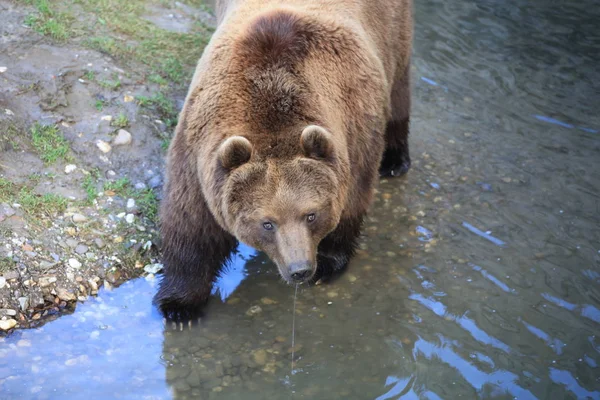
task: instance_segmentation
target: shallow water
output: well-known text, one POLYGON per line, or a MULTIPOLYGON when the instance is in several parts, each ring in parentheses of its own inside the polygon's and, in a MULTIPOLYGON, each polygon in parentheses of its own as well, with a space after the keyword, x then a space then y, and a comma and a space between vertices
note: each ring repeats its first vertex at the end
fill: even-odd
POLYGON ((78 306, 77 312, 35 330, 20 331, 0 342, 0 397, 47 399, 115 398, 132 399, 194 398, 227 399, 397 399, 512 398, 527 399, 600 398, 600 121, 600 38, 597 27, 600 11, 591 1, 571 2, 517 1, 512 2, 417 0, 414 66, 414 101, 411 137, 413 168, 405 179, 382 180, 376 202, 366 223, 360 251, 344 275, 329 285, 299 288, 296 307, 295 374, 291 374, 291 332, 294 289, 281 283, 274 266, 263 256, 244 246, 220 283, 201 326, 190 331, 164 331, 160 317, 149 303, 157 282, 138 279, 78 306))

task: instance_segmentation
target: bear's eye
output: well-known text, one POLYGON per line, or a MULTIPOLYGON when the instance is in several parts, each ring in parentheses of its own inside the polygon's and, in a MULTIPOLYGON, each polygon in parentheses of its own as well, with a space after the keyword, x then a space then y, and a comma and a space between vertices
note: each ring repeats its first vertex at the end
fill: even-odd
POLYGON ((313 213, 311 213, 306 216, 308 222, 310 223, 315 221, 316 217, 317 216, 313 213))
POLYGON ((273 224, 270 222, 264 222, 263 224, 263 228, 266 230, 272 230, 273 228, 273 224))

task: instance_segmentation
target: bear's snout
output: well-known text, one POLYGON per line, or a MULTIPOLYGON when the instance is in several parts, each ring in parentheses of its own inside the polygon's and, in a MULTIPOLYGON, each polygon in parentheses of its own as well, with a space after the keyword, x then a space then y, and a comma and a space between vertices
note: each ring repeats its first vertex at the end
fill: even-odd
POLYGON ((306 281, 312 274, 313 269, 310 263, 308 261, 304 262, 299 262, 293 263, 288 267, 289 271, 290 277, 293 283, 302 283, 306 281))

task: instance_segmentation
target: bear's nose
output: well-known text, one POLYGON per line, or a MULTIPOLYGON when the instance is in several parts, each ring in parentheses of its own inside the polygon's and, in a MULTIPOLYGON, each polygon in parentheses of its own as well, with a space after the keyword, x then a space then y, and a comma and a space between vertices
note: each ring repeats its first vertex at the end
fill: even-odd
POLYGON ((297 283, 300 283, 306 280, 310 276, 312 269, 309 263, 305 262, 299 263, 294 263, 289 266, 290 275, 292 280, 297 283))

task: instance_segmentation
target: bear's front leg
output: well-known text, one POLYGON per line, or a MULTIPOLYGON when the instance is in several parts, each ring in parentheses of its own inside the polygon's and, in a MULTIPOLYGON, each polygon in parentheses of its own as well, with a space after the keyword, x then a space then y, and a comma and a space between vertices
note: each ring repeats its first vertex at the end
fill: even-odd
POLYGON ((313 282, 322 281, 327 281, 336 272, 340 272, 345 268, 355 252, 364 216, 360 215, 349 218, 342 218, 335 230, 326 236, 319 245, 317 259, 317 270, 313 278, 313 282))
POLYGON ((189 161, 194 159, 187 149, 179 145, 181 136, 175 138, 174 144, 170 150, 170 163, 168 169, 168 177, 164 192, 164 198, 161 203, 160 222, 164 274, 154 299, 154 304, 158 306, 165 318, 175 322, 190 322, 197 319, 209 297, 215 280, 222 267, 228 260, 237 243, 236 239, 217 224, 206 203, 197 177, 194 163, 189 161))

